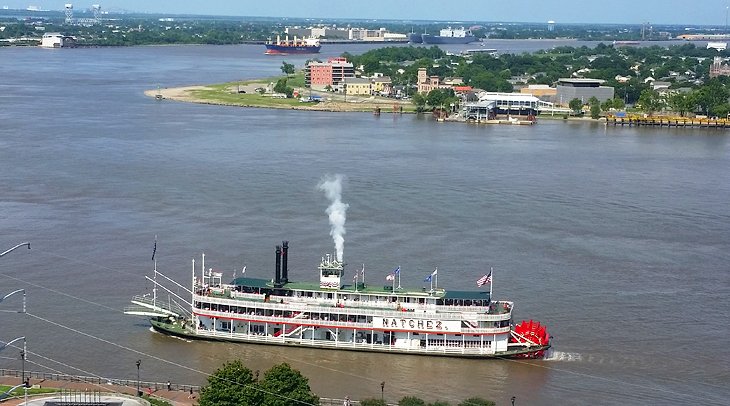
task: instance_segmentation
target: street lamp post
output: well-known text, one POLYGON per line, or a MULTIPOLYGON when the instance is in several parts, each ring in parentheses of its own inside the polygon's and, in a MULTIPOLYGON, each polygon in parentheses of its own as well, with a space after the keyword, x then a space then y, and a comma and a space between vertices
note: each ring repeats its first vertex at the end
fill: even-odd
POLYGON ((140 390, 140 370, 141 360, 137 360, 136 362, 137 372, 137 396, 140 397, 142 396, 142 392, 140 390))
POLYGON ((30 379, 26 380, 25 373, 25 360, 26 356, 25 339, 24 341, 24 348, 20 352, 21 357, 22 361, 22 382, 24 390, 24 405, 28 404, 27 396, 28 394, 29 380, 30 379))
POLYGON ((27 405, 27 396, 28 382, 25 376, 25 360, 27 351, 26 344, 26 339, 24 336, 12 340, 4 344, 0 347, 0 351, 10 346, 17 341, 23 340, 23 346, 20 352, 20 354, 22 361, 22 373, 21 384, 16 387, 24 387, 25 400, 27 405))
POLYGON ((380 385, 381 387, 381 401, 384 401, 384 389, 385 383, 383 380, 380 385))
POLYGON ((25 242, 17 245, 1 253, 0 252, 0 257, 1 257, 21 247, 25 245, 30 249, 30 242, 25 242))

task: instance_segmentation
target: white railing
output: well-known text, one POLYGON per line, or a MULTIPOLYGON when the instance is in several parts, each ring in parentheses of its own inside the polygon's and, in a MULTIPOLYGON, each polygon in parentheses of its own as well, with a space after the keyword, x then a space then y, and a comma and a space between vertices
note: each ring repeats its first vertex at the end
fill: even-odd
POLYGON ((276 337, 263 335, 254 335, 207 330, 199 330, 198 335, 213 338, 223 338, 233 340, 249 342, 283 344, 295 344, 305 346, 324 348, 332 348, 366 350, 370 351, 431 354, 451 354, 474 355, 494 355, 494 347, 456 347, 444 346, 412 347, 402 347, 386 344, 367 343, 319 340, 293 338, 281 336, 276 337))
MULTIPOLYGON (((300 324, 305 320, 307 325, 353 328, 360 330, 370 330, 374 328, 373 323, 348 322, 333 320, 313 319, 303 319, 300 317, 281 317, 258 315, 253 315, 246 313, 238 313, 222 312, 199 309, 196 309, 196 313, 200 315, 222 319, 232 319, 237 317, 248 319, 254 319, 253 322, 259 321, 269 323, 295 325, 300 324)), ((510 326, 504 327, 480 328, 462 328, 458 331, 432 331, 433 334, 502 334, 510 332, 510 326)), ((382 328, 377 329, 382 330, 382 328)))
MULTIPOLYGON (((393 310, 402 309, 412 309, 417 312, 421 311, 430 312, 445 312, 444 308, 447 307, 449 312, 486 312, 486 308, 475 306, 467 306, 424 304, 401 302, 393 302, 389 301, 355 301, 358 308, 392 308, 393 310)), ((299 296, 295 297, 293 296, 288 298, 288 303, 295 303, 305 305, 331 306, 332 300, 330 299, 299 296)), ((238 300, 254 300, 263 302, 265 295, 260 294, 236 292, 227 287, 222 296, 227 296, 231 299, 238 300)), ((357 295, 359 292, 344 292, 334 291, 326 293, 336 293, 341 296, 344 295, 357 295)), ((501 305, 506 304, 511 308, 512 302, 493 302, 501 307, 501 305)), ((340 303, 352 303, 353 301, 344 300, 340 303)), ((195 297, 209 297, 211 296, 197 295, 195 297)), ((385 297, 392 298, 392 296, 384 293, 385 297)))
POLYGON ((510 312, 499 314, 487 314, 475 311, 474 307, 449 307, 449 310, 460 308, 467 309, 463 312, 453 311, 412 311, 386 310, 362 307, 350 307, 320 306, 303 303, 289 302, 280 303, 272 302, 244 302, 210 296, 195 295, 193 298, 195 302, 200 302, 230 306, 242 307, 246 306, 258 309, 266 309, 284 311, 303 311, 315 313, 325 313, 361 316, 380 316, 384 317, 424 319, 431 318, 437 318, 455 320, 480 321, 497 321, 508 320, 512 317, 510 312))

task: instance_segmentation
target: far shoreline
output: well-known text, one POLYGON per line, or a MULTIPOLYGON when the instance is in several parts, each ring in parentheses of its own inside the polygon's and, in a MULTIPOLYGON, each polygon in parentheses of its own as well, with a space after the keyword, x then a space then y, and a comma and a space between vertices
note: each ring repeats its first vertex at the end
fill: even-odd
MULTIPOLYGON (((414 105, 409 101, 373 97, 347 96, 325 92, 313 92, 308 89, 299 89, 300 95, 307 94, 315 94, 321 97, 325 101, 319 102, 301 102, 296 98, 279 99, 259 94, 256 89, 268 86, 279 78, 275 77, 245 81, 214 84, 204 84, 144 90, 144 95, 161 100, 169 100, 196 104, 226 106, 231 107, 332 112, 338 113, 347 112, 378 114, 413 114, 417 113, 414 105)), ((607 117, 602 117, 595 119, 588 116, 579 117, 562 114, 544 114, 537 116, 538 120, 573 122, 607 124, 607 117)), ((494 122, 478 124, 508 124, 507 120, 500 119, 494 122)), ((448 122, 462 122, 447 119, 448 122)))

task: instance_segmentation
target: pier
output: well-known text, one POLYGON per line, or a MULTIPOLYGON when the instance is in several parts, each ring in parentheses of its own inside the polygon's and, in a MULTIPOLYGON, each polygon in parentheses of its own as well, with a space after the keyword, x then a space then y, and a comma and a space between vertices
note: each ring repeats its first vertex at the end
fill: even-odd
POLYGON ((696 128, 709 129, 726 129, 730 128, 730 120, 726 119, 693 118, 679 117, 641 117, 637 116, 617 117, 611 116, 606 118, 606 125, 621 126, 635 126, 639 127, 643 126, 654 127, 696 128))

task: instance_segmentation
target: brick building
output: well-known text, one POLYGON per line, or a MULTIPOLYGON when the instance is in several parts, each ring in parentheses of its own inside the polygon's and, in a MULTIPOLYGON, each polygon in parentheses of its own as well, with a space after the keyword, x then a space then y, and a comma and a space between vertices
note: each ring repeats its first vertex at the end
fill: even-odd
POLYGON ((345 58, 339 57, 334 58, 330 58, 325 62, 318 62, 314 61, 307 64, 305 68, 305 86, 317 90, 324 90, 328 86, 333 90, 339 89, 341 83, 346 78, 354 77, 354 68, 353 64, 348 62, 345 58))

